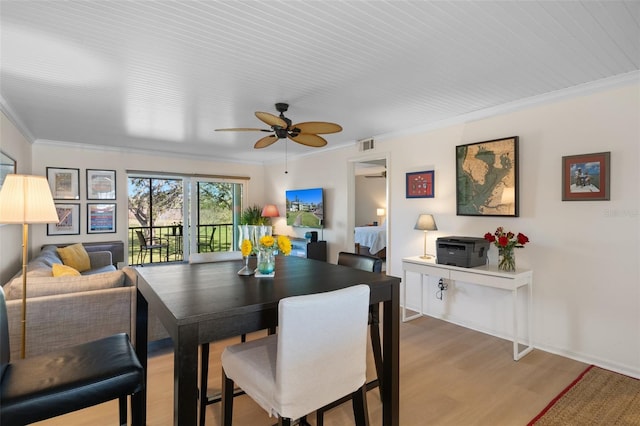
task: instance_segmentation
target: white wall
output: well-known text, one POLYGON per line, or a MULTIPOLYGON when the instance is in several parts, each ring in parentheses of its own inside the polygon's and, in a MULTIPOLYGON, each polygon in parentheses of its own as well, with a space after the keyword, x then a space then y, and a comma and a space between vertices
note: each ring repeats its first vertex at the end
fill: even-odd
MULTIPOLYGON (((4 284, 19 270, 22 264, 22 226, 13 224, 0 225, 0 283, 4 284)), ((17 173, 22 174, 31 174, 31 145, 1 110, 0 112, 0 149, 16 161, 17 173)), ((30 235, 30 240, 32 240, 31 234, 44 226, 42 225, 31 225, 29 229, 30 235)))
POLYGON ((386 179, 377 177, 375 178, 368 178, 364 176, 356 176, 355 181, 355 222, 356 226, 364 226, 377 221, 381 224, 386 216, 382 217, 375 216, 378 208, 384 208, 386 214, 386 179))
MULTIPOLYGON (((376 151, 389 154, 388 175, 390 191, 388 216, 390 240, 387 270, 390 275, 402 276, 401 258, 422 253, 423 233, 412 229, 417 216, 426 212, 434 214, 439 230, 428 234, 428 252, 435 252, 435 238, 450 235, 481 236, 502 226, 529 236, 531 243, 516 253, 518 267, 534 269, 534 342, 536 347, 640 377, 640 153, 640 85, 636 84, 488 118, 413 135, 377 141, 376 151), (513 136, 520 136, 520 218, 455 216, 455 145, 513 136), (611 151, 611 201, 561 202, 561 156, 611 151), (435 169, 435 199, 405 199, 405 172, 435 169)), ((327 227, 324 233, 329 245, 330 259, 334 261, 338 251, 349 248, 347 186, 350 160, 358 156, 356 146, 289 162, 289 174, 282 178, 276 172, 282 166, 269 166, 268 176, 279 176, 268 181, 265 187, 283 202, 285 187, 324 186, 328 195, 325 208, 327 227)), ((510 315, 508 296, 494 290, 457 282, 445 295, 443 302, 435 299, 435 283, 430 283, 428 314, 502 336, 507 334, 510 315)), ((416 307, 418 276, 408 278, 409 296, 416 307)), ((496 248, 492 247, 489 260, 496 262, 496 248)))
POLYGON ((80 168, 80 200, 72 200, 71 203, 81 203, 80 235, 47 236, 45 226, 33 234, 31 250, 36 253, 42 245, 80 241, 84 242, 117 240, 125 242, 125 249, 127 249, 128 234, 127 227, 128 220, 127 175, 126 170, 159 171, 180 174, 201 174, 239 176, 248 176, 248 203, 263 205, 263 165, 221 163, 198 158, 160 155, 156 153, 146 153, 128 152, 123 150, 103 149, 67 144, 47 142, 38 142, 33 145, 33 169, 36 174, 46 174, 46 167, 80 168), (86 229, 86 168, 116 170, 117 211, 116 233, 100 234, 87 234, 86 229))

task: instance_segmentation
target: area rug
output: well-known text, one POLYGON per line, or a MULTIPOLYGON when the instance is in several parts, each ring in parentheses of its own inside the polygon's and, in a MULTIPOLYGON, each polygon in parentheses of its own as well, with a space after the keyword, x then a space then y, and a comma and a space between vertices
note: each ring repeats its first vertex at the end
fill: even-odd
POLYGON ((640 425, 640 380, 593 366, 588 368, 575 380, 545 407, 527 426, 533 426, 560 425, 564 426, 573 425, 632 425, 636 426, 640 425))

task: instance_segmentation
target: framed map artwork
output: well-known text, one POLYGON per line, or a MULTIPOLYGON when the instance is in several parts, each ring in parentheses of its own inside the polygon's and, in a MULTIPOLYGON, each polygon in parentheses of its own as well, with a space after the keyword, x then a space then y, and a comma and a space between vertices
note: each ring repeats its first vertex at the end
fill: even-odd
POLYGON ((456 146, 456 214, 463 216, 508 216, 515 217, 519 216, 518 165, 518 136, 514 136, 506 138, 456 146))
POLYGON ((434 171, 424 171, 422 172, 416 172, 406 173, 406 198, 434 198, 434 171))

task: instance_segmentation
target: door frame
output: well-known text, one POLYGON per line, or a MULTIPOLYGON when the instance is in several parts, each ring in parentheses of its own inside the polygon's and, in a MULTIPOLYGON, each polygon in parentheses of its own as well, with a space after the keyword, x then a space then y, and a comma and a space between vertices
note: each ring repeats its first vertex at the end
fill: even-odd
POLYGON ((348 233, 346 241, 348 246, 353 250, 355 246, 354 238, 355 218, 355 181, 357 164, 368 161, 385 159, 386 163, 386 193, 385 204, 386 214, 385 225, 387 230, 386 251, 386 256, 388 260, 391 255, 391 249, 390 245, 391 235, 391 224, 392 212, 389 206, 391 195, 391 181, 392 177, 391 168, 391 152, 380 152, 363 154, 347 159, 347 233, 348 233))

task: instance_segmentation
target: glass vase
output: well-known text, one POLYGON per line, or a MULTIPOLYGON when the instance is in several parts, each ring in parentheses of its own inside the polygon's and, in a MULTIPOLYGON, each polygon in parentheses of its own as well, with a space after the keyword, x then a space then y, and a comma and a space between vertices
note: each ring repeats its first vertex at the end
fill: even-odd
POLYGON ((273 250, 259 250, 257 254, 257 269, 260 274, 267 275, 273 273, 275 269, 275 256, 273 250))
POLYGON ((498 268, 503 271, 512 272, 516 270, 514 247, 510 248, 499 248, 499 259, 498 268))
POLYGON ((243 258, 245 263, 243 268, 242 269, 238 271, 238 275, 242 275, 247 276, 252 275, 254 274, 254 270, 250 268, 249 268, 248 264, 249 256, 244 256, 243 258))

